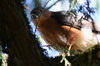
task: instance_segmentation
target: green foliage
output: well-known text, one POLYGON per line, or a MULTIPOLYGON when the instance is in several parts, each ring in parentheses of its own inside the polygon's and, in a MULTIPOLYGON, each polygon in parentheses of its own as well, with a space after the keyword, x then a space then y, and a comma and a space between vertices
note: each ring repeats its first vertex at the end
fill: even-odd
POLYGON ((2 49, 0 47, 0 66, 6 66, 7 64, 8 54, 2 52, 2 49))
POLYGON ((99 11, 100 7, 100 0, 96 0, 96 7, 99 11))
POLYGON ((41 4, 42 0, 33 0, 34 4, 34 6, 41 6, 41 4))
POLYGON ((77 0, 69 0, 70 4, 70 9, 74 8, 77 3, 78 3, 77 0))
POLYGON ((0 66, 2 63, 2 55, 0 53, 0 66))

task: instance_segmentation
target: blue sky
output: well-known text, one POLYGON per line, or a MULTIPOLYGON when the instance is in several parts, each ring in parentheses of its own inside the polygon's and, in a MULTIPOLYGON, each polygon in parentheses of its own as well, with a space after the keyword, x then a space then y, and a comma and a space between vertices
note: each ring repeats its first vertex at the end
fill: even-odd
MULTIPOLYGON (((59 2, 49 10, 52 11, 63 11, 61 10, 65 11, 69 9, 69 4, 67 0, 65 0, 63 3, 59 2)), ((100 16, 99 18, 100 14, 100 10, 96 10, 94 15, 93 16, 93 17, 96 22, 100 22, 100 16)), ((46 47, 43 48, 47 49, 49 56, 53 56, 54 57, 59 54, 58 52, 54 50, 50 50, 46 47)), ((32 27, 34 32, 35 28, 35 27, 30 18, 30 11, 32 10, 26 10, 27 16, 29 19, 30 22, 31 20, 30 24, 32 27)), ((33 6, 34 2, 33 4, 32 0, 26 0, 26 4, 31 8, 35 7, 33 6)), ((43 39, 42 40, 38 31, 36 33, 40 38, 40 42, 41 40, 42 45, 47 45, 43 39)), ((97 0, 91 0, 91 5, 89 6, 94 7, 96 6, 96 2, 95 1, 97 0)), ((48 4, 47 6, 53 3, 55 3, 53 2, 57 0, 51 0, 48 4)), ((77 0, 81 2, 78 3, 83 4, 84 4, 85 0, 77 0)), ((48 0, 44 0, 46 1, 48 0)), ((100 2, 99 3, 100 5, 100 2)))

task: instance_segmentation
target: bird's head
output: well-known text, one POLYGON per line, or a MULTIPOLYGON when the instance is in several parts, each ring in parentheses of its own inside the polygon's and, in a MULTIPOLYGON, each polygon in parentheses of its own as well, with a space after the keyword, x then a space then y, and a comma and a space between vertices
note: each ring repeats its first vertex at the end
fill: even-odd
POLYGON ((34 22, 35 26, 36 25, 43 20, 48 19, 46 18, 50 16, 50 11, 49 11, 45 8, 41 7, 37 7, 33 9, 30 14, 33 22, 34 22))

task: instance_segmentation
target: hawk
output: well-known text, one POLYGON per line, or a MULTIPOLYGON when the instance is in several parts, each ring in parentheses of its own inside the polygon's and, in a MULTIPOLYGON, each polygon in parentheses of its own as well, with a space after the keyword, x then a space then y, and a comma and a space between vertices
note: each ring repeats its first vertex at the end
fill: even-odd
POLYGON ((38 8, 34 8, 31 12, 31 17, 33 22, 37 28, 40 33, 42 37, 47 43, 48 44, 58 51, 61 52, 63 52, 63 49, 72 50, 76 50, 82 52, 90 48, 99 43, 100 43, 100 23, 92 21, 91 19, 89 20, 88 20, 83 17, 72 12, 66 11, 68 12, 64 11, 60 11, 56 12, 50 11, 47 9, 40 7, 36 7, 38 8))

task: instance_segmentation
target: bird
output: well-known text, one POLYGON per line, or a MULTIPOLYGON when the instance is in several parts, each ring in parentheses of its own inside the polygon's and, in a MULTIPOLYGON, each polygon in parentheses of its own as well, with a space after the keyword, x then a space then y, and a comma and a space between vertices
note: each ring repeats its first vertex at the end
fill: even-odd
POLYGON ((65 48, 66 49, 70 51, 71 50, 76 50, 80 52, 83 52, 92 47, 95 45, 99 44, 100 42, 100 23, 96 22, 95 22, 92 20, 91 19, 89 20, 86 19, 81 17, 81 16, 68 11, 55 11, 57 12, 49 11, 48 9, 41 7, 37 7, 33 9, 32 10, 30 14, 32 19, 32 20, 34 24, 37 28, 37 29, 40 33, 40 34, 47 44, 54 48, 55 49, 60 52, 63 52, 65 48))

